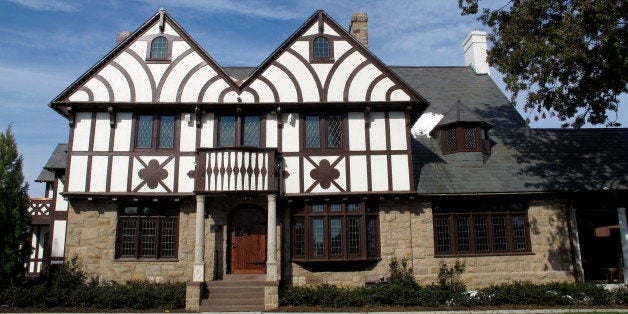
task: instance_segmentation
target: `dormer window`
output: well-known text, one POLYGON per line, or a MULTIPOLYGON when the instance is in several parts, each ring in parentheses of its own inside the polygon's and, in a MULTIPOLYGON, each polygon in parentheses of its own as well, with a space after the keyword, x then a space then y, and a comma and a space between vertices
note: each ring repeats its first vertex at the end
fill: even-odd
POLYGON ((484 129, 479 126, 474 126, 451 126, 447 128, 443 128, 441 131, 441 138, 443 153, 447 154, 459 152, 482 152, 490 154, 490 147, 488 137, 488 129, 484 129))
POLYGON ((155 60, 166 60, 168 56, 168 42, 166 38, 162 36, 161 36, 154 38, 151 43, 150 52, 150 59, 155 60))
POLYGON ((460 152, 481 152, 486 154, 490 154, 490 143, 488 131, 493 126, 459 101, 454 107, 446 113, 442 120, 438 123, 437 127, 440 131, 441 145, 443 154, 448 154, 460 152))

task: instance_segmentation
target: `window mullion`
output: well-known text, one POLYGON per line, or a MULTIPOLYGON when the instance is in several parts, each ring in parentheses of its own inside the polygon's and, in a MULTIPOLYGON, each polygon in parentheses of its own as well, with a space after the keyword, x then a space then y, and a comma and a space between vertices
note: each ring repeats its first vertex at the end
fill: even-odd
POLYGON ((508 246, 507 251, 508 252, 515 252, 515 248, 514 241, 512 225, 512 217, 510 212, 505 213, 506 231, 506 242, 508 246))
POLYGON ((450 214, 448 218, 449 227, 450 249, 451 253, 454 254, 458 254, 458 250, 457 246, 458 246, 456 230, 455 218, 455 214, 450 214))
POLYGON ((470 253, 473 254, 477 254, 476 248, 475 231, 475 218, 473 212, 472 212, 468 215, 469 231, 469 237, 470 253))
POLYGON ((493 228, 493 218, 491 213, 490 212, 486 214, 487 220, 488 237, 489 251, 490 253, 494 253, 495 251, 493 228))
POLYGON ((360 230, 359 234, 360 244, 360 251, 361 249, 360 255, 363 260, 367 257, 367 249, 366 244, 367 240, 366 233, 366 221, 364 213, 363 212, 360 216, 360 230))
POLYGON ((156 219, 155 238, 156 236, 155 245, 155 258, 159 259, 161 256, 161 252, 162 232, 162 221, 161 217, 157 217, 156 219))
POLYGON ((243 141, 242 137, 243 131, 242 133, 243 123, 243 119, 242 115, 237 115, 236 118, 236 124, 234 129, 235 135, 234 133, 235 141, 235 146, 238 147, 242 146, 243 141))
POLYGON ((141 221, 142 221, 140 217, 136 217, 135 240, 135 256, 136 258, 140 258, 141 254, 140 249, 141 251, 141 221))

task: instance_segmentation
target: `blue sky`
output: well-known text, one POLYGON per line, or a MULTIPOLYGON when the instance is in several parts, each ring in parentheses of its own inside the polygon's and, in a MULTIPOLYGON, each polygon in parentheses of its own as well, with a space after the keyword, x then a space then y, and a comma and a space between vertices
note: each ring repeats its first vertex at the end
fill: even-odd
MULTIPOLYGON (((369 19, 369 49, 387 65, 448 66, 465 65, 461 44, 472 29, 489 31, 472 17, 460 15, 456 0, 437 1, 415 0, 363 0, 359 1, 339 0, 302 1, 272 0, 172 0, 168 1, 126 0, 71 1, 67 0, 0 0, 0 130, 4 130, 11 124, 24 160, 24 174, 31 185, 30 196, 42 196, 44 187, 34 181, 57 143, 68 142, 68 125, 66 120, 46 105, 115 46, 115 34, 124 30, 133 31, 154 14, 160 7, 164 7, 183 28, 222 66, 257 66, 318 9, 323 9, 343 27, 348 28, 351 12, 367 11, 369 19)), ((558 127, 561 122, 554 120, 543 120, 531 123, 531 127, 558 127)), ((628 126, 628 113, 624 108, 619 117, 619 122, 628 126)), ((499 74, 493 70, 492 76, 499 85, 503 86, 499 74)), ((625 94, 621 104, 628 103, 625 94)))

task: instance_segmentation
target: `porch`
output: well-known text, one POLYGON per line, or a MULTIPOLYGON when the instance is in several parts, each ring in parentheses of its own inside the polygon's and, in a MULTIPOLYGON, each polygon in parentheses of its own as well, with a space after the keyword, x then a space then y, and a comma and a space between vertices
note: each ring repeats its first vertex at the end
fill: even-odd
MULTIPOLYGON (((207 292, 214 290, 212 296, 216 296, 226 278, 235 278, 236 274, 256 274, 260 296, 256 297, 263 309, 272 309, 278 307, 278 251, 277 216, 276 199, 280 189, 281 158, 276 149, 245 147, 221 147, 217 148, 201 148, 197 150, 195 177, 196 210, 194 264, 192 282, 188 283, 186 294, 186 309, 198 312, 201 304, 208 305, 207 292), (225 199, 238 200, 230 202, 225 199), (214 246, 207 249, 208 244, 214 246), (211 255, 210 261, 205 259, 211 255)), ((242 288, 237 285, 230 290, 236 290, 242 288)), ((228 281, 225 285, 234 285, 228 281)), ((242 291, 252 288, 247 286, 242 291)))

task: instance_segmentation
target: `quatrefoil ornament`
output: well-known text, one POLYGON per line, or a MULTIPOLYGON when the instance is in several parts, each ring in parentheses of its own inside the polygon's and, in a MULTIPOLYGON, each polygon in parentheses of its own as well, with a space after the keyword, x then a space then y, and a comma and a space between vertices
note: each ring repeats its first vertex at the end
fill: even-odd
POLYGON ((168 177, 168 171, 162 168, 159 163, 156 159, 151 159, 145 169, 139 170, 138 174, 141 179, 145 181, 150 189, 155 189, 161 181, 168 177))

